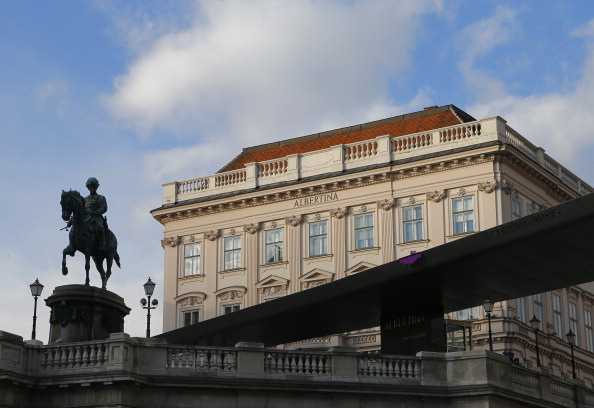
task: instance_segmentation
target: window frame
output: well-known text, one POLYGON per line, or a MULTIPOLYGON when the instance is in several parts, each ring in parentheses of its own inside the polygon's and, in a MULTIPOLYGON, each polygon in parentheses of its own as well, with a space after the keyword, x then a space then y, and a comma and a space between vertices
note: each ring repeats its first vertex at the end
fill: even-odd
POLYGON ((594 352, 594 331, 592 323, 592 311, 588 310, 589 309, 584 309, 584 313, 585 333, 586 337, 585 340, 585 344, 586 350, 590 352, 594 352))
POLYGON ((553 313, 553 322, 557 337, 563 340, 564 334, 563 326, 562 305, 562 300, 561 295, 556 293, 552 293, 553 313))
POLYGON ((516 220, 523 217, 522 212, 523 214, 522 207, 522 201, 518 199, 512 198, 511 201, 511 221, 516 220))
POLYGON ((424 240, 425 239, 424 226, 424 205, 421 203, 404 206, 401 210, 402 224, 402 243, 406 243, 424 240), (415 236, 411 239, 407 239, 407 225, 413 225, 412 233, 415 236), (413 218, 409 219, 406 219, 405 210, 412 209, 413 218), (420 218, 414 218, 414 212, 415 208, 420 208, 420 218), (416 236, 420 228, 420 236, 416 236))
POLYGON ((242 259, 243 239, 242 235, 232 235, 234 236, 224 237, 223 242, 223 270, 226 271, 231 270, 238 269, 242 268, 243 263, 242 259), (239 243, 239 247, 235 247, 235 241, 232 248, 227 249, 227 243, 229 240, 238 241, 239 243), (229 261, 227 260, 228 254, 232 255, 229 261), (228 263, 232 264, 229 267, 228 263), (238 257, 234 255, 239 254, 238 257))
POLYGON ((363 212, 359 214, 355 214, 353 218, 353 232, 354 244, 353 246, 354 250, 362 250, 376 247, 375 246, 375 220, 374 211, 369 211, 367 212, 363 212), (358 221, 360 219, 371 219, 371 225, 366 224, 362 226, 357 227, 358 221), (366 233, 367 236, 362 239, 358 239, 358 233, 366 233), (364 246, 359 246, 359 242, 365 242, 364 246))
MULTIPOLYGON (((203 275, 202 270, 202 241, 196 242, 183 243, 182 253, 183 255, 182 277, 190 277, 203 275), (194 265, 196 260, 198 264, 198 273, 187 273, 187 260, 191 259, 192 265, 194 265), (188 257, 186 249, 191 246, 194 246, 198 248, 198 254, 193 254, 188 257)), ((192 270, 195 268, 191 268, 192 270)))
POLYGON ((283 227, 273 228, 275 229, 264 230, 264 258, 265 264, 270 264, 282 262, 284 261, 284 238, 285 236, 283 227), (271 235, 274 233, 278 233, 280 230, 280 240, 277 240, 268 242, 269 235, 271 235), (273 248, 280 249, 280 252, 275 251, 270 261, 269 259, 269 248, 273 248), (277 258, 278 253, 281 255, 277 258))
POLYGON ((569 323, 570 329, 575 335, 575 342, 574 346, 579 347, 578 318, 578 307, 577 303, 569 301, 569 323))
POLYGON ((475 232, 477 231, 475 216, 475 195, 464 195, 464 196, 452 198, 450 203, 451 207, 452 227, 452 235, 460 235, 475 232), (456 202, 462 202, 462 210, 456 212, 456 202), (457 224, 462 224, 462 230, 458 231, 456 227, 457 224), (462 215, 462 222, 457 222, 457 217, 462 215), (466 208, 466 204, 469 200, 471 204, 470 208, 466 208), (467 227, 469 220, 471 223, 471 230, 467 227), (466 219, 465 215, 470 215, 470 219, 466 219))
POLYGON ((543 326, 545 323, 543 320, 543 303, 542 294, 534 294, 536 295, 532 295, 533 299, 534 314, 541 323, 543 326))
POLYGON ((316 220, 308 223, 308 257, 324 256, 329 254, 329 249, 328 240, 329 242, 328 220, 316 220), (323 223, 324 227, 324 233, 312 234, 312 226, 317 225, 322 225, 323 223), (313 253, 313 248, 318 248, 321 246, 318 244, 313 242, 312 240, 319 240, 324 243, 322 245, 324 250, 317 253, 313 253))
POLYGON ((241 304, 239 301, 238 303, 234 303, 222 304, 221 307, 221 315, 224 315, 233 313, 237 311, 241 310, 241 304), (225 310, 227 308, 232 308, 234 309, 226 313, 225 310))
POLYGON ((202 313, 201 309, 189 309, 185 310, 181 310, 181 327, 187 327, 198 323, 201 321, 200 318, 202 314, 202 313), (186 325, 186 316, 190 316, 190 321, 193 322, 187 325, 186 325), (195 322, 194 319, 194 315, 197 315, 197 319, 195 322))

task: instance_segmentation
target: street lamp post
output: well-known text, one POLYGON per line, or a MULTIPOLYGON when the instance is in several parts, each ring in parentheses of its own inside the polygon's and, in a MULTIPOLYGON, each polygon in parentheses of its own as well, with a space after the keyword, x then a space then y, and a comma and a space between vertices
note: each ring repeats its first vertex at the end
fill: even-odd
POLYGON ((151 314, 150 313, 151 309, 155 309, 158 304, 158 300, 156 299, 151 300, 151 296, 153 295, 154 289, 156 285, 149 277, 148 281, 143 285, 144 287, 145 294, 148 298, 142 298, 140 301, 142 308, 147 310, 147 322, 146 337, 149 338, 150 336, 150 318, 151 314))
POLYGON ((38 298, 41 294, 44 287, 40 282, 39 282, 38 277, 35 282, 29 285, 30 287, 31 293, 34 298, 34 313, 33 318, 32 339, 35 340, 36 338, 36 323, 37 317, 36 313, 37 305, 37 300, 38 298))
POLYGON ((483 302, 483 306, 488 318, 488 328, 489 350, 493 351, 492 335, 491 322, 491 315, 493 308, 494 303, 488 299, 483 302))
POLYGON ((535 333, 535 343, 536 349, 537 367, 541 367, 540 361, 539 350, 538 337, 538 333, 540 326, 540 320, 534 315, 532 319, 530 320, 530 324, 535 333))
POLYGON ((571 351, 572 371, 573 379, 576 379, 575 363, 574 354, 574 348, 575 344, 576 336, 572 331, 570 328, 570 331, 566 334, 567 340, 570 346, 571 351))

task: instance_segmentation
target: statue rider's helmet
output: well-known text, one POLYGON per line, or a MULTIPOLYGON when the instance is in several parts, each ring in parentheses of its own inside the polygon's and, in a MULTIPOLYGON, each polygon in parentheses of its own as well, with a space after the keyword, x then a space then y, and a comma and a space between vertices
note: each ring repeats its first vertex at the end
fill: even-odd
POLYGON ((99 182, 95 177, 91 177, 87 179, 86 185, 87 189, 89 186, 94 185, 98 187, 99 186, 99 182))

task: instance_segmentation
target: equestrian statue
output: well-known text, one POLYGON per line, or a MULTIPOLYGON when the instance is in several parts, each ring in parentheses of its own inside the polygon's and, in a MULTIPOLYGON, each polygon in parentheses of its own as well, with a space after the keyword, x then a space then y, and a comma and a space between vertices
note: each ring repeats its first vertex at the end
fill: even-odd
POLYGON ((68 223, 64 230, 70 228, 69 237, 69 245, 63 250, 62 269, 62 274, 66 275, 68 271, 66 264, 66 255, 73 256, 77 250, 85 255, 85 266, 86 276, 85 285, 89 285, 90 258, 92 257, 102 281, 102 289, 106 289, 106 284, 110 276, 113 260, 120 267, 120 259, 117 250, 117 240, 113 232, 109 230, 106 219, 103 215, 107 210, 107 202, 104 196, 96 193, 100 183, 96 178, 92 177, 87 180, 86 186, 89 190, 89 196, 83 198, 79 192, 74 190, 62 191, 61 199, 62 219, 68 223), (102 266, 105 259, 106 269, 102 266))

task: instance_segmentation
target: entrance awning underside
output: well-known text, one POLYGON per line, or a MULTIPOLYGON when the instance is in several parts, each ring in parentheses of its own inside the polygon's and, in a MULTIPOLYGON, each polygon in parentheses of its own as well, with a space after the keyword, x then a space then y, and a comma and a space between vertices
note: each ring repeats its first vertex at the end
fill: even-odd
POLYGON ((233 346, 238 342, 261 342, 268 346, 292 342, 310 338, 379 326, 382 310, 409 310, 429 304, 442 305, 445 313, 480 305, 486 299, 499 301, 521 297, 587 282, 594 281, 594 193, 506 224, 483 231, 425 251, 415 262, 413 256, 388 263, 330 283, 156 336, 174 344, 233 346))

